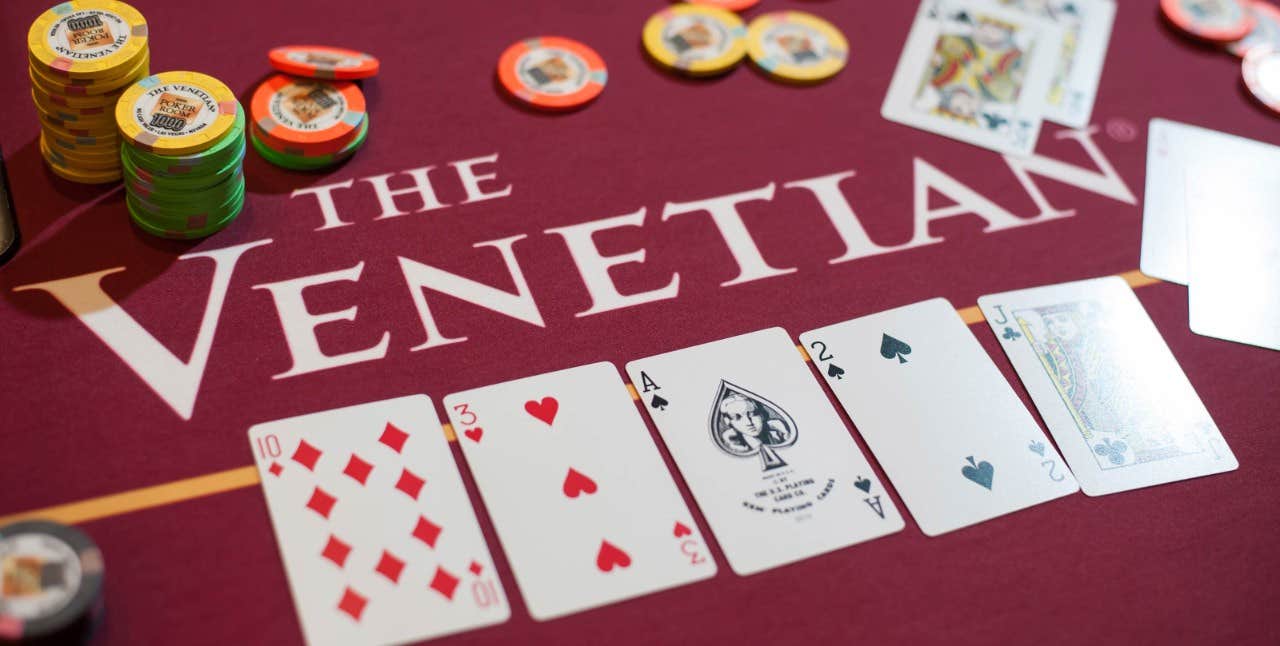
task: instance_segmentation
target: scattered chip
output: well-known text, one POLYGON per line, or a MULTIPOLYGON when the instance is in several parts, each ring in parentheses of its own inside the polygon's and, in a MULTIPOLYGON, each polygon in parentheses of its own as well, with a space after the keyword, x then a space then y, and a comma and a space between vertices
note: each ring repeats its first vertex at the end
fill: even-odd
POLYGON ((745 24, 737 15, 725 9, 698 4, 676 4, 662 9, 647 19, 642 31, 642 41, 649 56, 663 67, 693 76, 706 76, 722 74, 731 70, 743 59, 747 51, 745 24))
POLYGON ((28 35, 29 58, 47 73, 78 79, 96 79, 117 77, 120 69, 129 69, 148 52, 148 28, 144 17, 130 5, 114 0, 72 0, 57 5, 40 15, 31 25, 28 35))
POLYGON ((0 527, 0 640, 56 640, 60 643, 78 643, 90 633, 102 612, 102 592, 104 569, 102 554, 90 538, 77 529, 48 521, 30 520, 0 527))
POLYGON ((814 15, 797 11, 780 11, 761 15, 751 22, 746 38, 748 55, 757 66, 772 78, 794 83, 813 83, 822 81, 835 75, 846 65, 849 51, 848 43, 842 33, 830 23, 814 15))
POLYGON ((279 71, 297 76, 321 79, 351 80, 373 77, 379 72, 380 60, 368 54, 348 49, 315 45, 295 45, 274 48, 269 53, 269 59, 272 66, 279 71))
POLYGON ((1238 0, 1216 0, 1209 2, 1202 0, 1161 0, 1160 5, 1165 18, 1176 27, 1191 36, 1202 40, 1220 43, 1225 43, 1239 40, 1248 35, 1255 25, 1255 20, 1252 14, 1246 10, 1244 3, 1238 0))
POLYGON ((1255 19, 1255 27, 1242 39, 1226 44, 1227 50, 1242 58, 1252 48, 1258 45, 1270 44, 1274 47, 1280 47, 1280 9, 1269 2, 1261 0, 1249 0, 1246 9, 1255 19))
POLYGON ((278 74, 267 79, 254 92, 250 108, 253 134, 274 148, 299 156, 323 156, 337 153, 355 139, 366 116, 365 96, 353 82, 301 78, 278 74))
POLYGON ((1242 73, 1244 82, 1249 91, 1257 100, 1275 113, 1280 114, 1280 49, 1267 45, 1251 48, 1242 61, 1242 73))
POLYGON ((607 70, 603 59, 590 47, 571 39, 551 36, 543 36, 520 41, 507 48, 499 58, 497 71, 500 84, 515 99, 536 107, 548 110, 567 110, 582 106, 592 101, 602 92, 607 80, 607 70))

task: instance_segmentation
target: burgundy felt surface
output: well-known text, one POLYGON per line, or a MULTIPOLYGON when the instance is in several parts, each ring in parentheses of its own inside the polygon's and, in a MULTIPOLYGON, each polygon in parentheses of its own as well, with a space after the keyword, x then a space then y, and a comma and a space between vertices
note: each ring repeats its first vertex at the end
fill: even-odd
MULTIPOLYGON (((25 246, 0 272, 0 516, 251 464, 245 429, 262 421, 422 391, 439 400, 454 391, 600 360, 622 364, 631 359, 777 324, 796 334, 815 327, 940 295, 962 308, 984 293, 1129 271, 1137 268, 1147 120, 1161 116, 1280 144, 1280 120, 1253 104, 1241 89, 1237 59, 1179 38, 1160 22, 1155 1, 1122 0, 1094 115, 1094 141, 1139 201, 1134 205, 1052 180, 1036 180, 1049 202, 1073 217, 988 234, 972 214, 935 223, 939 244, 833 265, 843 248, 813 196, 784 182, 855 170, 840 188, 877 244, 902 244, 913 236, 913 168, 926 162, 1022 218, 1036 215, 1036 205, 999 155, 884 121, 878 110, 915 10, 914 2, 765 1, 756 9, 806 8, 835 22, 853 45, 851 65, 830 83, 803 88, 774 84, 745 65, 724 78, 691 82, 659 72, 643 57, 640 26, 664 2, 451 2, 314 0, 301 12, 294 3, 228 0, 214 4, 135 2, 151 23, 153 71, 193 69, 220 77, 244 99, 271 70, 265 54, 272 46, 313 41, 371 51, 382 59, 382 74, 364 85, 373 119, 369 143, 348 164, 317 175, 284 171, 251 154, 246 163, 249 206, 233 226, 207 240, 184 244, 150 238, 130 226, 119 187, 86 187, 59 180, 42 166, 25 68, 25 31, 45 2, 4 0, 0 13, 0 136, 25 246), (208 292, 212 263, 177 256, 267 238, 274 242, 244 255, 232 278, 192 418, 182 420, 100 340, 47 293, 14 288, 116 267, 104 289, 178 358, 189 356, 208 292), (610 82, 597 103, 577 113, 549 116, 511 106, 494 85, 493 64, 511 41, 536 34, 561 34, 587 42, 607 60, 610 82), (474 244, 522 234, 513 248, 546 325, 537 327, 441 294, 428 295, 443 334, 468 341, 414 352, 425 336, 397 261, 402 256, 509 291, 515 288, 496 250, 474 244), (351 268, 363 262, 360 279, 310 289, 305 296, 313 313, 359 307, 355 320, 320 327, 320 345, 331 354, 362 349, 391 334, 385 359, 276 380, 292 363, 270 293, 254 285, 351 268), (562 239, 546 230, 635 212, 643 207, 644 225, 598 233, 596 242, 609 255, 646 249, 646 263, 620 266, 612 274, 623 294, 658 289, 680 273, 677 298, 581 317, 592 302, 562 239), (767 187, 775 183, 775 198, 743 206, 744 222, 770 265, 797 268, 792 274, 722 288, 737 268, 706 213, 660 220, 663 205, 767 187), (428 166, 446 208, 384 219, 365 177, 428 166), (496 154, 494 187, 512 185, 511 197, 468 204, 449 162, 496 154), (334 194, 347 226, 324 230, 314 197, 289 197, 297 189, 353 179, 354 187, 334 194)), ((1277 643, 1280 639, 1279 470, 1279 354, 1190 334, 1184 287, 1160 283, 1137 291, 1240 461, 1238 472, 1101 498, 1076 495, 932 540, 911 523, 897 535, 746 578, 735 576, 717 554, 721 574, 708 581, 553 621, 536 623, 526 613, 486 516, 480 515, 514 610, 507 624, 442 640, 447 644, 862 643, 1277 643)), ((300 635, 260 492, 256 487, 86 523, 106 554, 108 609, 102 643, 297 643, 300 635)), ((1046 124, 1037 153, 1094 170, 1082 147, 1046 124)), ((971 328, 1021 395, 1022 388, 986 326, 971 328)))

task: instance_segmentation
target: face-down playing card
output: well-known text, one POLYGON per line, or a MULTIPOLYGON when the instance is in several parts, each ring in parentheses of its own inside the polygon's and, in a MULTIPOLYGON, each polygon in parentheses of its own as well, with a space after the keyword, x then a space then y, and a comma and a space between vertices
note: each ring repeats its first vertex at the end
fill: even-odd
POLYGON ((800 339, 925 534, 935 536, 1079 491, 1073 477, 1024 405, 948 301, 938 298, 851 320, 802 334, 800 339))
POLYGON ((544 620, 708 578, 717 570, 696 525, 626 387, 613 364, 601 362, 453 394, 444 403, 531 616, 544 620))
POLYGON ((626 369, 733 569, 739 575, 750 574, 900 531, 905 523, 787 333, 780 328, 773 328, 630 362, 626 369))
POLYGON ((430 397, 415 395, 258 424, 250 429, 249 437, 304 636, 309 644, 361 645, 405 643, 498 623, 509 618, 509 607, 430 397))
POLYGON ((1097 496, 1233 470, 1239 465, 1209 414, 1131 288, 1120 277, 1108 277, 990 295, 978 299, 981 308, 1086 495, 1097 496))

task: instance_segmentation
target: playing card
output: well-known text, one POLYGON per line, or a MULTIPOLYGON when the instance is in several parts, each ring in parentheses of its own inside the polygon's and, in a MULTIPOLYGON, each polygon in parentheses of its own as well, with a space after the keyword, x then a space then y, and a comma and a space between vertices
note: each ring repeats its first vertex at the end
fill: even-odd
POLYGON ((1280 350, 1280 164, 1255 165, 1256 159, 1245 158, 1211 164, 1192 159, 1188 166, 1188 175, 1197 179, 1187 184, 1189 273, 1188 292, 1191 330, 1199 334, 1280 350))
POLYGON ((626 369, 733 569, 739 575, 750 574, 899 531, 905 524, 788 334, 780 328, 773 328, 630 362, 626 369))
MULTIPOLYGON (((1208 186, 1202 177, 1188 173, 1188 163, 1194 160, 1199 168, 1218 168, 1232 163, 1243 167, 1266 168, 1280 166, 1280 148, 1240 137, 1162 119, 1154 119, 1149 123, 1146 180, 1144 201, 1140 269, 1143 273, 1156 278, 1185 285, 1189 281, 1187 233, 1190 220, 1187 185, 1208 186)), ((1218 216, 1216 208, 1210 217, 1218 216)))
POLYGON ((304 636, 308 644, 365 645, 412 642, 502 622, 510 616, 508 604, 430 398, 422 394, 268 422, 251 427, 248 434, 304 636))
POLYGON ((881 110, 886 119, 1011 155, 1028 155, 1034 150, 1056 65, 1062 51, 1063 29, 1044 19, 1001 7, 989 0, 923 0, 881 110))
POLYGON ((821 328, 801 335, 800 339, 925 534, 934 536, 1077 492, 1078 486, 1062 460, 1025 407, 948 301, 938 298, 821 328))
POLYGON ((1132 290, 1120 277, 1108 277, 984 296, 978 300, 981 308, 1049 428, 1085 494, 1097 496, 1233 470, 1238 463, 1209 414, 1132 290))
POLYGON ((998 4, 1004 7, 1051 21, 1063 29, 1063 43, 1056 64, 1044 111, 1044 119, 1075 128, 1082 128, 1088 125, 1092 111, 1112 29, 1116 7, 1113 0, 997 0, 998 4))
POLYGON ((715 564, 624 383, 612 363, 601 362, 454 394, 445 398, 446 409, 532 617, 544 620, 708 578, 716 574, 715 564))

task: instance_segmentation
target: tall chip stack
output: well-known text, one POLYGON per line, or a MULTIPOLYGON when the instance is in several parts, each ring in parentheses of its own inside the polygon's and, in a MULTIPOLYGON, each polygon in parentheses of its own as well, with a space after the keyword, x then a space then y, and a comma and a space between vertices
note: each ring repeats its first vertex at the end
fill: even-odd
POLYGON ((246 150, 246 116, 231 90, 219 80, 197 72, 173 71, 146 77, 128 88, 116 105, 115 120, 124 143, 118 154, 123 167, 128 210, 135 225, 147 233, 167 238, 190 239, 212 235, 233 221, 242 210, 245 197, 243 162, 246 150))
POLYGON ((114 0, 70 0, 45 11, 31 25, 28 35, 29 73, 32 97, 41 122, 40 150, 54 174, 71 181, 94 184, 118 181, 122 175, 119 153, 120 141, 114 118, 114 105, 126 88, 149 73, 148 26, 143 16, 130 5, 114 0))

